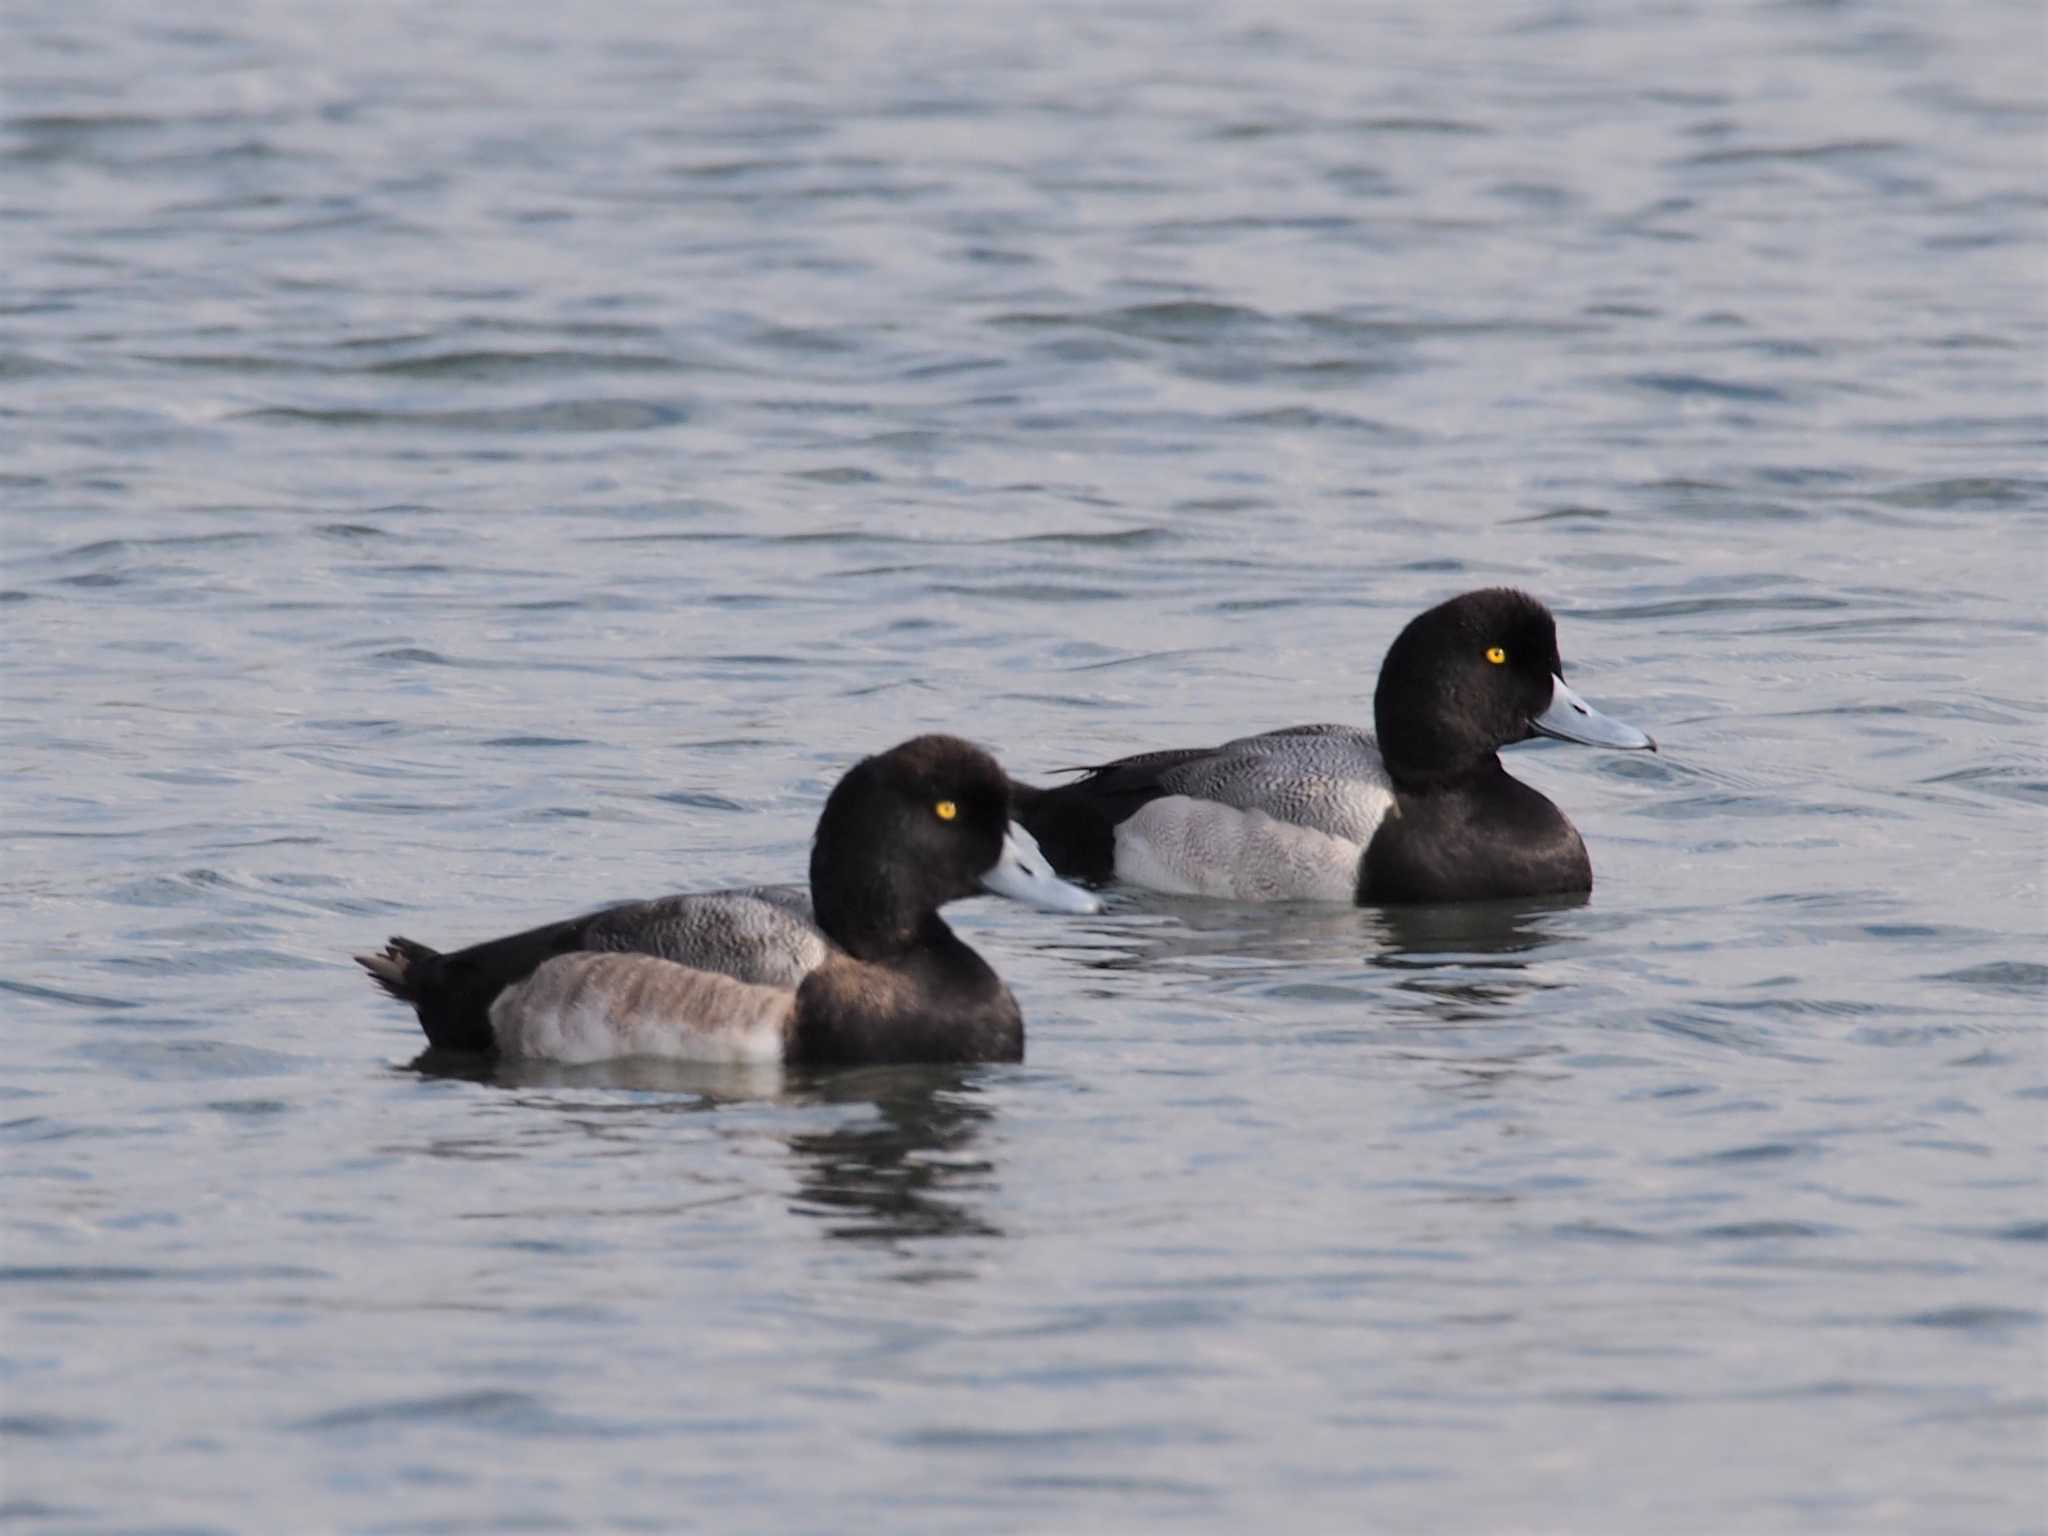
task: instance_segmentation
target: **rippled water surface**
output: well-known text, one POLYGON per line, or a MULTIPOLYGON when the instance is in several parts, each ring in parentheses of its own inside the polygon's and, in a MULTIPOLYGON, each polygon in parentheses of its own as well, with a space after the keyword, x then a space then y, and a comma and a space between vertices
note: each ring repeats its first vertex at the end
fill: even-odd
POLYGON ((162 5, 11 0, 0 62, 0 598, 5 641, 0 1220, 0 1509, 21 1530, 2040 1531, 2048 1495, 2045 569, 2044 30, 2037 4, 1303 5, 162 5), (985 740, 1020 774, 1309 719, 1367 720, 1379 655, 1408 614, 1463 588, 1506 581, 1550 599, 1579 690, 1664 741, 1658 758, 1527 747, 1510 759, 1583 827, 1600 877, 1589 902, 1450 910, 1257 909, 1123 892, 1085 921, 970 903, 957 923, 1015 985, 1031 1026, 1024 1066, 762 1078, 640 1068, 444 1076, 412 1069, 418 1032, 346 959, 394 930, 450 944, 629 894, 798 877, 821 795, 852 758, 928 728, 985 740))

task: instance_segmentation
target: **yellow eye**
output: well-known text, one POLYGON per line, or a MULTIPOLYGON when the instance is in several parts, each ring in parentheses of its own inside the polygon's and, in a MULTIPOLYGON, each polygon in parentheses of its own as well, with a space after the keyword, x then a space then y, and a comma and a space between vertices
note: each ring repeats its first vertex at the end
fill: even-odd
POLYGON ((1493 646, 1488 648, 1485 654, 1488 661, 1493 664, 1504 664, 1506 659, 1506 650, 1499 646, 1493 646))
POLYGON ((935 814, 943 821, 952 821, 957 817, 958 811, 956 803, 951 800, 941 800, 934 805, 935 814))

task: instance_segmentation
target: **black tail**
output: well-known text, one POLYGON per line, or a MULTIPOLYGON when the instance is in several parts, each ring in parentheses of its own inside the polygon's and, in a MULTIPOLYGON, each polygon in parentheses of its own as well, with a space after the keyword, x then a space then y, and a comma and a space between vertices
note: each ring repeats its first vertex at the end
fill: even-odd
POLYGON ((371 979, 391 996, 405 1002, 416 1003, 418 995, 413 974, 414 967, 440 958, 438 952, 400 936, 392 936, 383 951, 373 955, 359 954, 353 957, 370 975, 371 979))
POLYGON ((451 957, 402 936, 393 936, 380 953, 354 956, 375 983, 391 996, 412 1006, 432 1048, 471 1053, 491 1053, 496 1047, 487 1012, 495 987, 481 998, 459 957, 451 957))
POLYGON ((489 1008, 500 992, 521 981, 552 956, 585 947, 588 930, 599 913, 547 925, 445 954, 406 938, 394 936, 380 953, 354 957, 385 992, 413 1007, 431 1046, 440 1051, 494 1054, 496 1045, 489 1008))

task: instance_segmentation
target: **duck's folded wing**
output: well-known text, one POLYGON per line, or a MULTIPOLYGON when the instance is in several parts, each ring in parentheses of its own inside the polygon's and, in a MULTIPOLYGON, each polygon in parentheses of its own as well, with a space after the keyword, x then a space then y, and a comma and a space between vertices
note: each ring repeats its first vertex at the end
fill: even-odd
POLYGON ((786 1053, 796 994, 789 988, 751 984, 644 954, 577 952, 549 959, 523 981, 503 991, 491 1006, 490 1022, 501 1055, 574 1064, 635 1057, 653 1057, 723 1063, 781 1061, 786 1053))
POLYGON ((1368 842, 1392 802, 1392 787, 1371 734, 1350 726, 1309 725, 1244 737, 1164 765, 1152 773, 1155 796, 1178 795, 1264 814, 1361 845, 1368 842))
POLYGON ((1062 770, 1082 774, 1080 778, 1052 793, 1077 792, 1105 802, 1128 796, 1140 801, 1174 791, 1164 787, 1168 776, 1184 766, 1198 763, 1214 755, 1220 749, 1213 747, 1150 751, 1083 768, 1062 770))

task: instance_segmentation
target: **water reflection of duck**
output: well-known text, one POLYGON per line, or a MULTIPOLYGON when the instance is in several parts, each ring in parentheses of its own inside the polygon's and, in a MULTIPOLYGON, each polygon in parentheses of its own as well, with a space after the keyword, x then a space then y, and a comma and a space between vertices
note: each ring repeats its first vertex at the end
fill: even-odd
POLYGON ((1135 985, 1162 996, 1183 991, 1189 976, 1200 977, 1205 989, 1341 1002, 1349 997, 1438 1021, 1475 1018, 1549 987, 1540 963, 1574 941, 1573 913, 1587 905, 1585 892, 1555 896, 1457 904, 1360 908, 1311 903, 1237 903, 1179 897, 1152 897, 1139 910, 1126 906, 1090 927, 1091 949, 1063 946, 1076 964, 1093 971, 1118 973, 1115 994, 1126 997, 1135 985))
POLYGON ((1089 929, 1098 947, 1082 951, 1063 944, 1084 968, 1118 971, 1211 957, 1230 957, 1253 969, 1359 961, 1392 969, 1427 969, 1446 964, 1477 963, 1519 969, 1522 959, 1559 941, 1554 915, 1585 907, 1586 892, 1510 900, 1358 909, 1314 903, 1244 903, 1169 897, 1148 900, 1141 911, 1122 909, 1089 929))
MULTIPOLYGON (((651 1103, 628 1103, 594 1117, 581 1098, 558 1108, 571 1118, 588 1118, 593 1135, 626 1136, 633 1130, 620 1117, 708 1111, 735 1104, 782 1104, 799 1111, 829 1109, 842 1117, 828 1128, 793 1132, 785 1137, 796 1185, 792 1210, 823 1222, 826 1236, 857 1241, 1001 1234, 974 1198, 997 1176, 993 1160, 976 1150, 995 1112, 977 1081, 977 1066, 908 1064, 819 1072, 772 1063, 715 1063, 644 1057, 571 1065, 535 1059, 498 1058, 428 1049, 410 1064, 421 1075, 476 1081, 517 1094, 599 1089, 662 1096, 651 1103), (872 1105, 873 1116, 851 1114, 872 1105)), ((761 1134, 758 1121, 747 1123, 750 1142, 761 1134)))
POLYGON ((995 1178, 995 1164, 975 1147, 994 1114, 969 1068, 957 1066, 897 1066, 836 1074, 818 1083, 819 1095, 835 1103, 868 1100, 879 1112, 879 1120, 844 1123, 827 1130, 800 1133, 788 1138, 800 1183, 794 1209, 825 1222, 828 1235, 860 1242, 961 1235, 1000 1236, 1000 1230, 977 1207, 974 1195, 995 1178))

